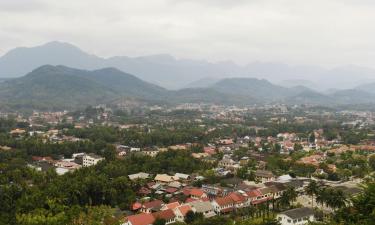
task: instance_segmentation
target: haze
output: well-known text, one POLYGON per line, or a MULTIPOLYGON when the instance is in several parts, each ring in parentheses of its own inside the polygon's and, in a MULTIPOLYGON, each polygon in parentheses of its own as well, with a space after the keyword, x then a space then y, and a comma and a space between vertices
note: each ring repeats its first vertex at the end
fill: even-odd
POLYGON ((242 64, 256 61, 269 62, 279 62, 295 65, 306 64, 331 68, 335 66, 351 64, 372 67, 375 53, 375 31, 372 26, 375 21, 375 1, 329 0, 302 1, 298 0, 216 0, 139 0, 135 1, 119 0, 104 1, 92 0, 68 0, 64 1, 52 0, 14 0, 12 1, 0 1, 0 56, 9 50, 21 46, 33 46, 56 40, 72 43, 93 54, 104 57, 119 55, 135 56, 167 53, 180 58, 203 59, 211 61, 224 61, 229 60, 242 64))

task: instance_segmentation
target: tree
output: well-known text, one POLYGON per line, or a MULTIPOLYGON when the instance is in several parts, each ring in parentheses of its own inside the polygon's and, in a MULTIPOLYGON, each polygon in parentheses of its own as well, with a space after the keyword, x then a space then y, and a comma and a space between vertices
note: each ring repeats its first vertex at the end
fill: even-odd
POLYGON ((337 190, 332 188, 328 188, 330 189, 327 189, 327 197, 326 204, 330 207, 336 210, 336 209, 344 207, 346 204, 346 198, 342 190, 337 190))
POLYGON ((311 180, 311 181, 308 186, 306 186, 305 190, 307 194, 311 196, 311 202, 313 208, 314 196, 315 195, 318 193, 319 189, 317 182, 315 180, 311 180))
POLYGON ((196 213, 190 210, 191 211, 188 211, 185 218, 185 222, 191 224, 189 223, 193 223, 195 221, 200 220, 204 218, 202 213, 196 213))
POLYGON ((295 201, 298 195, 294 188, 293 187, 289 187, 288 189, 284 191, 280 199, 280 204, 285 207, 289 207, 291 204, 291 202, 295 201))
POLYGON ((166 220, 164 219, 158 218, 154 221, 153 225, 165 225, 166 224, 166 220))
POLYGON ((315 143, 315 132, 314 131, 310 134, 309 138, 309 142, 311 143, 315 143))
POLYGON ((368 161, 369 165, 374 172, 375 170, 375 155, 371 155, 369 158, 369 163, 368 161))
POLYGON ((323 205, 327 202, 328 198, 328 194, 329 194, 326 187, 322 187, 320 188, 319 188, 316 198, 316 202, 321 204, 323 208, 323 205))

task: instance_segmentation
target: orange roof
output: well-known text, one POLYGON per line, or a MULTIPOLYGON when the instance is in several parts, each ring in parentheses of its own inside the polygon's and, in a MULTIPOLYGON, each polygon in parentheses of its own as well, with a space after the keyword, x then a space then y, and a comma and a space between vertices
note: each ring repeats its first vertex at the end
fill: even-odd
POLYGON ((164 206, 168 209, 174 209, 180 206, 180 203, 178 202, 171 202, 173 203, 169 203, 164 206))
POLYGON ((246 201, 246 198, 242 195, 238 193, 233 192, 230 194, 229 195, 235 203, 241 203, 246 201))
POLYGON ((184 205, 180 206, 177 208, 181 213, 183 216, 186 216, 187 212, 191 211, 192 209, 190 205, 184 205))
POLYGON ((152 214, 148 214, 142 213, 144 214, 140 214, 129 216, 125 219, 129 221, 130 221, 132 225, 148 225, 152 224, 155 220, 155 219, 152 214))
POLYGON ((141 208, 142 206, 142 204, 138 202, 134 203, 132 206, 132 210, 137 210, 141 208))
POLYGON ((164 219, 166 220, 170 220, 174 218, 175 216, 174 212, 172 211, 174 210, 169 209, 167 210, 161 211, 153 213, 154 218, 164 219))
POLYGON ((233 199, 229 196, 224 196, 226 197, 221 197, 215 198, 215 200, 219 206, 225 206, 231 204, 235 203, 234 202, 233 199))
POLYGON ((195 188, 190 190, 190 195, 198 197, 201 197, 203 194, 204 196, 204 194, 203 190, 195 188))
POLYGON ((143 208, 153 208, 162 207, 160 206, 164 203, 160 200, 155 200, 153 201, 147 202, 143 204, 143 208))
POLYGON ((258 190, 252 190, 248 192, 247 193, 248 196, 253 198, 256 197, 260 196, 263 194, 258 190))
POLYGON ((187 198, 185 201, 185 203, 188 203, 198 201, 197 199, 187 198))

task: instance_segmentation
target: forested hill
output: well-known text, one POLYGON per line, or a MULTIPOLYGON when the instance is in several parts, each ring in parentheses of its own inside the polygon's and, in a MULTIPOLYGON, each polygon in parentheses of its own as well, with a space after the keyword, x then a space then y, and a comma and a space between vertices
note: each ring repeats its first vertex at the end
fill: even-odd
POLYGON ((108 68, 92 71, 80 70, 62 66, 54 66, 46 65, 36 69, 22 77, 6 81, 0 84, 0 98, 1 102, 13 106, 37 108, 49 108, 53 107, 60 108, 73 108, 85 105, 92 105, 100 103, 108 102, 120 96, 126 96, 142 98, 157 98, 165 94, 166 90, 157 86, 143 81, 132 75, 125 73, 113 68, 108 68))

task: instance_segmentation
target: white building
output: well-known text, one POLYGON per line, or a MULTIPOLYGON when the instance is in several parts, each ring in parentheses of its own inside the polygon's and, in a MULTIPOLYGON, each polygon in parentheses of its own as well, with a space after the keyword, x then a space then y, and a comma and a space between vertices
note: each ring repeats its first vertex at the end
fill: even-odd
POLYGON ((86 153, 83 157, 83 167, 87 167, 95 165, 102 160, 104 160, 104 158, 95 154, 91 153, 87 154, 86 153))
POLYGON ((315 221, 314 213, 313 209, 306 207, 301 207, 303 208, 298 208, 289 210, 282 212, 277 215, 277 220, 279 221, 281 225, 303 225, 309 223, 310 220, 311 222, 315 221))

